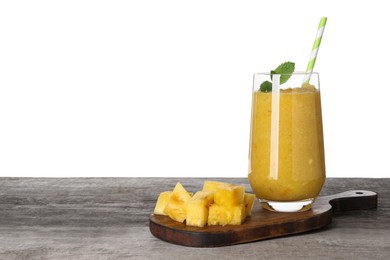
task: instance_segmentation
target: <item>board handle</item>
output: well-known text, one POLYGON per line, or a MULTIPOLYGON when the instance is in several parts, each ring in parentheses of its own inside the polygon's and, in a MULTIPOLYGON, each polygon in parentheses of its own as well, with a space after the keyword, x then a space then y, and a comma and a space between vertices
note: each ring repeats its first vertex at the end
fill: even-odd
POLYGON ((330 203, 332 207, 333 212, 336 213, 345 211, 356 210, 361 210, 368 209, 377 208, 377 199, 378 195, 374 192, 365 190, 352 190, 324 197, 322 198, 330 203))

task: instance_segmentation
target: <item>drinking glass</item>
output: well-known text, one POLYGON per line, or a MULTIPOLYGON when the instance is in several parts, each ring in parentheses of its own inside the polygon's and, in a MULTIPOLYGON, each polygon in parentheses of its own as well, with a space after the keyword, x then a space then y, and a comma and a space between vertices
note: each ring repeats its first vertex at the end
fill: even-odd
POLYGON ((309 210, 320 192, 325 180, 325 167, 323 134, 319 78, 319 74, 314 72, 310 74, 297 72, 292 74, 280 74, 260 73, 254 74, 250 143, 249 156, 249 169, 248 178, 251 186, 262 206, 269 210, 281 212, 293 212, 309 210), (269 81, 267 89, 260 90, 260 86, 264 81, 269 81), (303 83, 310 77, 309 83, 303 83))

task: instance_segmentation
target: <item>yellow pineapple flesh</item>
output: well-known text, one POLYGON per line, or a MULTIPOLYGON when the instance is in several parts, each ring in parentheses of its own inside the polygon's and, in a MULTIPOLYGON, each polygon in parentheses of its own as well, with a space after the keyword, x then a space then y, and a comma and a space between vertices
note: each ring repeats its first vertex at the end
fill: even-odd
POLYGON ((188 201, 186 211, 186 225, 191 226, 203 227, 207 224, 209 212, 209 208, 212 203, 213 203, 214 199, 214 193, 210 191, 197 191, 194 196, 188 201))
POLYGON ((234 185, 230 184, 224 184, 216 187, 216 190, 214 196, 214 202, 219 205, 224 206, 235 206, 243 203, 244 201, 245 187, 243 186, 234 185))
POLYGON ((172 219, 179 222, 183 222, 186 218, 186 205, 187 203, 191 198, 190 194, 186 191, 184 187, 178 182, 175 187, 172 193, 164 210, 164 213, 170 217, 172 219))
POLYGON ((164 210, 166 206, 167 205, 172 193, 172 191, 167 191, 160 193, 160 194, 156 203, 155 209, 154 210, 154 214, 162 215, 166 215, 164 212, 164 210))
POLYGON ((243 223, 245 219, 246 216, 245 211, 245 206, 242 204, 230 207, 223 206, 216 204, 212 204, 209 209, 208 225, 239 225, 243 223))
POLYGON ((245 187, 242 185, 236 185, 223 182, 213 181, 204 181, 203 190, 195 193, 187 192, 183 186, 178 182, 173 191, 168 191, 160 193, 154 210, 154 214, 167 215, 174 220, 183 223, 185 220, 187 226, 203 227, 207 225, 238 225, 243 223, 246 217, 251 215, 251 213, 256 196, 250 193, 245 193, 245 187))
POLYGON ((246 214, 246 216, 251 216, 251 214, 254 202, 256 197, 255 194, 247 193, 245 193, 244 196, 244 202, 246 214))
POLYGON ((229 184, 224 182, 210 181, 204 181, 203 190, 204 191, 209 191, 216 192, 218 186, 223 185, 229 185, 229 184))

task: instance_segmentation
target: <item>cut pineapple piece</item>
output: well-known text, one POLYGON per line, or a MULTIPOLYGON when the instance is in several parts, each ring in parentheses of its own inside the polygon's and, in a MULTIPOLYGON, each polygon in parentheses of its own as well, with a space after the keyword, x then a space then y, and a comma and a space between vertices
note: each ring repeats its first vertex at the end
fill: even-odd
POLYGON ((243 204, 234 206, 232 207, 221 206, 216 204, 212 204, 209 209, 208 225, 239 225, 243 223, 245 219, 246 216, 245 211, 245 207, 243 204))
POLYGON ((244 201, 245 187, 231 184, 222 184, 218 186, 217 185, 216 190, 214 196, 214 202, 217 204, 221 206, 235 206, 243 203, 244 201))
POLYGON ((183 222, 186 218, 186 205, 187 203, 191 198, 190 194, 186 191, 184 187, 178 182, 175 187, 164 210, 164 213, 170 217, 172 219, 179 222, 183 222))
POLYGON ((173 220, 183 223, 185 220, 187 226, 192 226, 203 227, 207 225, 239 225, 243 223, 246 217, 251 215, 252 210, 255 198, 255 194, 245 193, 245 187, 241 185, 235 185, 223 182, 211 181, 204 181, 203 190, 193 194, 186 191, 184 187, 178 182, 173 191, 168 191, 160 193, 154 210, 154 214, 167 215, 173 220))
POLYGON ((193 226, 204 227, 207 223, 209 212, 209 206, 213 203, 214 197, 214 193, 210 191, 199 191, 195 193, 195 195, 188 201, 186 209, 187 216, 186 214, 186 225, 191 226, 193 226))
POLYGON ((246 214, 246 216, 251 216, 251 214, 254 202, 256 197, 255 194, 247 193, 245 193, 244 196, 244 202, 246 214))
POLYGON ((230 185, 230 184, 222 182, 212 181, 204 181, 203 190, 204 191, 211 191, 216 192, 218 186, 223 185, 230 185))
POLYGON ((162 215, 166 215, 164 212, 164 210, 171 196, 172 192, 173 191, 166 191, 161 193, 160 193, 154 210, 154 214, 162 215))

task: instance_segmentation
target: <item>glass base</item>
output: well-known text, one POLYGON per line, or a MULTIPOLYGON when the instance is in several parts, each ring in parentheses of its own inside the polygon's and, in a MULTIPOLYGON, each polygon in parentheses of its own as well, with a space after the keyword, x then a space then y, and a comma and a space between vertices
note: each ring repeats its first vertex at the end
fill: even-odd
POLYGON ((278 212, 300 212, 305 211, 311 209, 313 203, 315 199, 313 198, 312 198, 304 200, 287 202, 272 201, 261 199, 259 199, 260 203, 261 203, 262 207, 268 210, 278 212))

